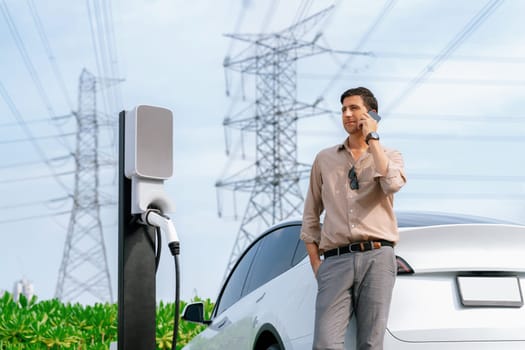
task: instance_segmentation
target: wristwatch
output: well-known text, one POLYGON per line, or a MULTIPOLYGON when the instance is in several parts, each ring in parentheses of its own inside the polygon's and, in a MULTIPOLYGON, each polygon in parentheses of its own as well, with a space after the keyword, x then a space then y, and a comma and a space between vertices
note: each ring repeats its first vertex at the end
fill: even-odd
POLYGON ((372 131, 366 136, 365 140, 366 144, 369 144, 369 141, 372 140, 379 140, 380 138, 378 133, 374 131, 372 131))

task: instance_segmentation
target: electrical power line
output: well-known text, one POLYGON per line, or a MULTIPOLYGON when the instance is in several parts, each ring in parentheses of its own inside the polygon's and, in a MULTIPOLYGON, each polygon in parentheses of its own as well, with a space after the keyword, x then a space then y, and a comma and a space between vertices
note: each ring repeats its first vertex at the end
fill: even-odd
MULTIPOLYGON (((499 63, 520 64, 525 63, 525 57, 496 56, 467 55, 456 54, 452 54, 446 59, 449 61, 459 61, 480 62, 499 63)), ((408 53, 388 51, 377 51, 373 50, 369 52, 372 55, 370 56, 385 59, 419 60, 433 59, 435 55, 420 53, 416 53, 412 52, 408 53)), ((344 51, 333 50, 334 53, 340 53, 344 54, 344 51)))
POLYGON ((66 200, 71 199, 70 197, 59 197, 61 198, 56 198, 39 201, 35 201, 20 203, 11 203, 7 205, 1 206, 0 205, 0 210, 5 210, 21 208, 26 208, 30 206, 45 205, 51 204, 53 203, 62 202, 66 200))
MULTIPOLYGON (((0 170, 3 170, 29 166, 40 164, 42 164, 42 161, 26 161, 28 162, 23 162, 8 164, 4 164, 0 165, 0 170)), ((55 163, 59 161, 64 161, 63 165, 64 164, 69 160, 73 158, 73 155, 69 154, 69 155, 60 156, 52 158, 49 159, 50 162, 54 162, 55 163)), ((54 165, 57 166, 59 165, 54 165)))
POLYGON ((54 74, 58 82, 63 95, 71 111, 74 109, 72 101, 70 97, 63 78, 60 70, 58 66, 56 58, 53 52, 41 19, 38 13, 38 9, 34 3, 34 0, 28 0, 27 2, 37 30, 53 70, 53 74, 54 74))
POLYGON ((6 1, 4 0, 0 5, 0 9, 5 19, 11 34, 13 38, 24 63, 36 87, 38 92, 48 111, 51 115, 55 115, 55 113, 49 98, 36 70, 33 64, 29 54, 21 37, 7 5, 6 1))
POLYGON ((13 183, 31 181, 44 179, 55 178, 60 176, 71 175, 75 173, 75 171, 67 171, 59 173, 55 173, 51 175, 39 175, 27 177, 18 177, 15 179, 0 180, 0 184, 9 184, 13 183))
POLYGON ((310 9, 312 5, 312 0, 302 0, 300 4, 297 9, 295 17, 292 23, 297 23, 303 20, 309 12, 310 9))
MULTIPOLYGON (((105 77, 109 79, 119 80, 118 73, 118 63, 115 46, 116 42, 114 35, 113 20, 111 6, 111 2, 105 1, 101 4, 99 0, 86 0, 86 4, 92 42, 96 62, 98 77, 105 77)), ((102 92, 104 106, 106 111, 115 112, 120 105, 120 95, 114 92, 113 88, 105 88, 102 92)))
POLYGON ((452 54, 455 50, 461 46, 471 34, 475 32, 488 17, 502 4, 502 0, 492 0, 487 3, 483 7, 466 25, 434 58, 429 64, 425 66, 421 72, 400 92, 396 98, 392 99, 392 102, 384 109, 387 114, 401 104, 401 102, 409 96, 418 86, 427 81, 428 77, 434 73, 452 54))
MULTIPOLYGON (((48 118, 43 119, 39 118, 37 118, 30 120, 25 120, 25 124, 28 125, 45 124, 49 124, 51 120, 53 122, 66 120, 72 118, 72 114, 66 114, 68 115, 57 116, 50 119, 48 118)), ((11 122, 7 123, 2 123, 0 124, 0 128, 6 128, 15 126, 19 126, 19 122, 11 122)))
MULTIPOLYGON (((265 15, 262 21, 261 26, 260 32, 266 32, 269 25, 273 16, 276 12, 276 6, 278 5, 278 1, 276 0, 272 0, 269 4, 265 15)), ((235 32, 239 31, 236 28, 235 32)))
MULTIPOLYGON (((112 6, 113 2, 111 1, 103 1, 104 11, 104 17, 107 24, 106 26, 108 34, 108 38, 107 42, 110 62, 111 73, 111 77, 116 79, 120 79, 120 74, 118 54, 117 49, 115 32, 112 6)), ((121 91, 119 87, 115 87, 113 91, 116 104, 116 108, 120 108, 122 105, 122 100, 121 91)))
MULTIPOLYGON (((492 87, 497 86, 519 87, 525 85, 525 80, 509 79, 482 79, 452 78, 428 78, 424 83, 428 85, 472 85, 492 87)), ((413 78, 398 76, 382 76, 360 75, 351 74, 353 75, 340 75, 332 79, 333 81, 337 80, 350 81, 360 81, 377 82, 394 83, 413 82, 413 78)), ((299 76, 304 79, 319 80, 325 80, 329 76, 325 74, 309 73, 304 73, 299 76)))
POLYGON ((69 214, 72 212, 70 211, 62 211, 60 212, 55 212, 44 214, 40 214, 28 216, 9 219, 0 220, 0 225, 5 224, 17 222, 25 222, 37 219, 42 219, 56 216, 60 216, 64 215, 69 214))
MULTIPOLYGON (((397 0, 388 0, 384 5, 382 9, 373 21, 359 41, 354 47, 353 51, 361 51, 364 46, 371 36, 379 26, 381 22, 385 19, 392 10, 396 4, 397 0)), ((354 57, 353 55, 350 55, 340 67, 337 72, 333 75, 332 79, 328 82, 327 86, 323 89, 319 96, 324 96, 328 91, 333 84, 338 78, 341 73, 349 66, 354 57)))
POLYGON ((39 140, 45 140, 62 138, 74 136, 77 135, 74 133, 68 133, 64 134, 60 134, 41 136, 37 136, 39 137, 32 136, 28 138, 15 139, 7 140, 0 141, 0 144, 11 144, 15 143, 32 142, 39 140))
MULTIPOLYGON (((0 3, 0 9, 8 25, 12 37, 22 58, 22 60, 33 82, 35 87, 51 118, 57 115, 55 112, 50 99, 47 94, 38 74, 33 64, 27 49, 10 12, 5 0, 0 3)), ((73 151, 65 141, 61 140, 64 146, 70 151, 73 151)), ((59 132, 63 132, 58 125, 59 132)))
POLYGON ((0 82, 0 94, 6 103, 12 114, 28 137, 28 139, 31 143, 39 156, 49 169, 55 181, 66 193, 70 193, 70 190, 64 183, 56 173, 55 169, 36 140, 31 131, 25 122, 16 106, 13 102, 7 91, 5 89, 1 81, 0 82))

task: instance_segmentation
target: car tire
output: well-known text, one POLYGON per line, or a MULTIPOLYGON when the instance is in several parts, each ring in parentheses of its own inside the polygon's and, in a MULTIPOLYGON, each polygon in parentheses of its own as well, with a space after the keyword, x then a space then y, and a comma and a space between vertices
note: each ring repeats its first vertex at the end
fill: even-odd
POLYGON ((276 344, 272 344, 265 349, 267 350, 282 350, 280 346, 279 345, 275 343, 276 344))

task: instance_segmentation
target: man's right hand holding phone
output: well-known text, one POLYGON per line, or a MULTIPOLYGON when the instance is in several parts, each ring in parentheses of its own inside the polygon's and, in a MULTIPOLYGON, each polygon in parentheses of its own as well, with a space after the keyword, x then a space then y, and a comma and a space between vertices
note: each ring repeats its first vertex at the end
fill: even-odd
POLYGON ((359 118, 358 124, 360 129, 361 129, 362 133, 365 138, 372 132, 377 132, 378 122, 381 118, 375 111, 371 110, 367 113, 363 113, 359 118))

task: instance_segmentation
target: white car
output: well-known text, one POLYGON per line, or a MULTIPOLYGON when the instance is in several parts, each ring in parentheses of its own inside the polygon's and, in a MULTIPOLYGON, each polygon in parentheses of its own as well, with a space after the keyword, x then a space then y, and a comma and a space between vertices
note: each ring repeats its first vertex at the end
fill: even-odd
MULTIPOLYGON (((401 242, 394 248, 398 259, 398 271, 385 338, 384 349, 434 350, 489 349, 496 350, 525 349, 525 309, 523 305, 522 285, 525 281, 525 226, 503 223, 488 219, 455 215, 431 213, 397 213, 401 242)), ((189 350, 235 349, 244 350, 310 350, 313 338, 314 308, 317 285, 303 243, 299 238, 301 221, 290 221, 274 226, 265 232, 246 249, 222 287, 210 320, 204 320, 202 303, 190 304, 183 311, 183 320, 207 324, 207 328, 192 340, 184 349, 189 350)), ((345 342, 345 349, 355 349, 355 318, 351 320, 345 342)))

